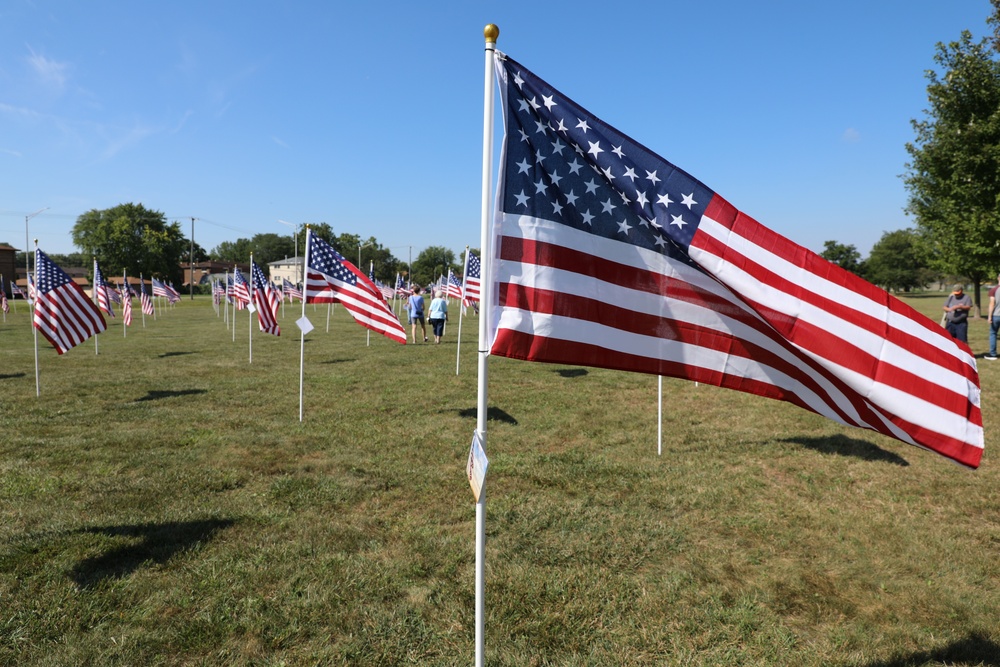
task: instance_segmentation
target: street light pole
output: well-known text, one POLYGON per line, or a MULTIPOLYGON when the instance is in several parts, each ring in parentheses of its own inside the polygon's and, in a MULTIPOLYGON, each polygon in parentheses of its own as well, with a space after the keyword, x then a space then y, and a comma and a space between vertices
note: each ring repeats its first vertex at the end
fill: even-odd
POLYGON ((194 301, 194 270, 195 272, 194 263, 194 223, 196 218, 191 217, 191 233, 190 256, 190 270, 189 274, 190 294, 190 299, 194 301))
POLYGON ((49 207, 45 207, 25 216, 25 236, 26 240, 25 245, 26 274, 25 279, 29 281, 30 269, 30 257, 29 222, 32 218, 49 209, 49 207))

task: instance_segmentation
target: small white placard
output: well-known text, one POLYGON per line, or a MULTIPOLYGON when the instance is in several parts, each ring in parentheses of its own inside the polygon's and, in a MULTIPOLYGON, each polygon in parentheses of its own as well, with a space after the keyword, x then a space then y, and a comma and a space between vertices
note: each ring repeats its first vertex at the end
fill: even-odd
POLYGON ((470 484, 477 503, 480 497, 489 463, 484 450, 479 432, 477 429, 474 433, 470 449, 467 467, 467 473, 470 484))
POLYGON ((257 311, 257 310, 253 304, 249 303, 247 306, 247 309, 251 315, 257 311))
POLYGON ((308 334, 314 328, 310 321, 306 316, 303 316, 297 320, 296 319, 296 324, 300 329, 303 334, 308 334))

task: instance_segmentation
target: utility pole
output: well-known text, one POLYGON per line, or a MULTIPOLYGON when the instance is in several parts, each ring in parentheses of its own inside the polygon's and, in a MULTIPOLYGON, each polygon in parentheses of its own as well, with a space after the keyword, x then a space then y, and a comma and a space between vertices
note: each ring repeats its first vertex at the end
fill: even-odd
POLYGON ((190 256, 190 273, 189 277, 190 293, 190 299, 194 301, 194 276, 195 272, 194 261, 194 226, 195 218, 191 216, 191 233, 190 256))

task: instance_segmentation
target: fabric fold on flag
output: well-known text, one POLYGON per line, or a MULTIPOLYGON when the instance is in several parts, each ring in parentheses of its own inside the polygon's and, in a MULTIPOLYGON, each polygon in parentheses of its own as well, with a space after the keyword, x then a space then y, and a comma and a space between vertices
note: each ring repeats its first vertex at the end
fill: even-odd
POLYGON ((371 280, 327 243, 313 235, 310 229, 307 234, 307 255, 306 278, 304 293, 306 302, 317 303, 341 303, 359 324, 402 344, 406 344, 407 336, 396 315, 389 308, 380 291, 371 280))
POLYGON ((979 382, 974 356, 966 345, 951 339, 942 328, 891 295, 761 225, 693 177, 593 115, 499 51, 495 59, 506 125, 494 229, 493 301, 490 308, 491 353, 525 360, 595 366, 688 379, 786 401, 848 425, 872 430, 943 455, 963 465, 977 468, 984 448, 979 382))
POLYGON ((100 310, 81 288, 41 250, 36 248, 35 271, 37 279, 33 325, 53 346, 60 355, 91 337, 107 329, 106 322, 100 310))

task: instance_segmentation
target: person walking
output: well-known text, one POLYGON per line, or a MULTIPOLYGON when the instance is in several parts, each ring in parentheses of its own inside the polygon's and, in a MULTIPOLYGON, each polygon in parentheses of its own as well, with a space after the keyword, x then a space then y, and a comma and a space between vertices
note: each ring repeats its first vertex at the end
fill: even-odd
POLYGON ((421 329, 424 343, 428 341, 425 323, 424 312, 424 298, 422 294, 422 288, 418 285, 414 285, 412 294, 408 299, 407 306, 413 342, 417 342, 416 330, 418 323, 421 329))
POLYGON ((428 315, 428 318, 432 327, 433 333, 435 340, 435 344, 440 344, 441 339, 447 319, 448 304, 441 290, 434 291, 434 298, 431 302, 428 315))
POLYGON ((972 302, 969 296, 965 293, 962 284, 954 284, 952 293, 948 297, 943 308, 946 316, 946 329, 952 337, 968 344, 967 334, 968 328, 968 317, 969 311, 972 307, 972 302))

